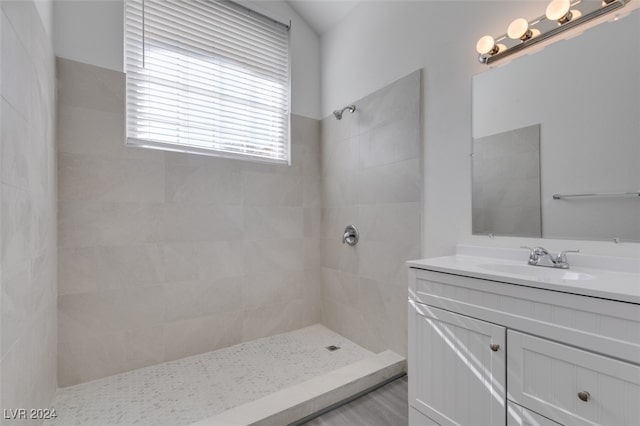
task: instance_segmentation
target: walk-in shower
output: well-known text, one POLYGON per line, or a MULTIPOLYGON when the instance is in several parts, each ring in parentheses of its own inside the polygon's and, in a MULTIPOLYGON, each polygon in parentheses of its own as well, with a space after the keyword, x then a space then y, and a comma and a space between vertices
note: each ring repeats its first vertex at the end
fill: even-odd
POLYGON ((356 110, 356 106, 352 104, 353 105, 349 105, 339 110, 335 110, 333 113, 335 117, 339 120, 343 119, 342 118, 342 116, 345 110, 351 113, 354 113, 356 110))

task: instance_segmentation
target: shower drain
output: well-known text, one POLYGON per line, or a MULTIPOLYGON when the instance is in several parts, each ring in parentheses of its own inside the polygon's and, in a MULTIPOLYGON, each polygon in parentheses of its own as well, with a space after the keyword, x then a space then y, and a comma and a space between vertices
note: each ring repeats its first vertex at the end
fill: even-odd
POLYGON ((335 345, 331 345, 326 347, 327 350, 332 352, 333 351, 339 350, 340 348, 340 347, 335 345))

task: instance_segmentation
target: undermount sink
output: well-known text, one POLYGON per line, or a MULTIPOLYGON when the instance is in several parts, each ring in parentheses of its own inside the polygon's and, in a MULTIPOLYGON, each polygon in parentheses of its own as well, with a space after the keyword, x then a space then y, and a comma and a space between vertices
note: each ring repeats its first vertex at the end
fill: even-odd
POLYGON ((581 280, 593 280, 595 277, 589 274, 563 269, 558 269, 527 265, 492 263, 477 265, 481 268, 493 272, 498 272, 542 279, 578 281, 581 280))

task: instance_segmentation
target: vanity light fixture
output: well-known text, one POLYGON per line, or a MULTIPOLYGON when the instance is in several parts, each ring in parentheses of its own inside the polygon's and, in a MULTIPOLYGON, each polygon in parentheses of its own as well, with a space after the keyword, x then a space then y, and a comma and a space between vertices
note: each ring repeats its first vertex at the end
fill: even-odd
POLYGON ((508 27, 507 33, 495 38, 487 34, 479 39, 476 45, 480 63, 489 64, 531 46, 551 38, 565 31, 621 8, 625 6, 630 0, 604 0, 600 2, 596 1, 570 0, 551 0, 547 7, 544 15, 529 21, 523 18, 514 19, 508 27))
POLYGON ((507 30, 507 34, 510 39, 524 41, 531 38, 533 34, 529 27, 529 22, 523 18, 519 18, 513 21, 512 21, 507 30))
POLYGON ((485 35, 478 40, 476 47, 477 52, 481 55, 492 55, 498 53, 499 47, 495 45, 495 41, 491 35, 485 35))
POLYGON ((570 10, 571 5, 569 0, 552 0, 548 5, 546 9, 545 15, 548 20, 552 21, 556 21, 561 24, 565 23, 571 20, 573 15, 570 10))

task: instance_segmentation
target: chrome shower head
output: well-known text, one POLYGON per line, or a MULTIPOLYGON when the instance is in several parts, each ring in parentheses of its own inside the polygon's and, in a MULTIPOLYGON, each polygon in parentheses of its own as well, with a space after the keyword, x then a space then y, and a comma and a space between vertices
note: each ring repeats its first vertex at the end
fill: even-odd
POLYGON ((341 120, 342 118, 342 116, 345 110, 350 112, 351 113, 355 112, 357 110, 356 109, 355 105, 350 105, 345 107, 340 110, 335 110, 333 113, 336 118, 336 119, 341 120))

